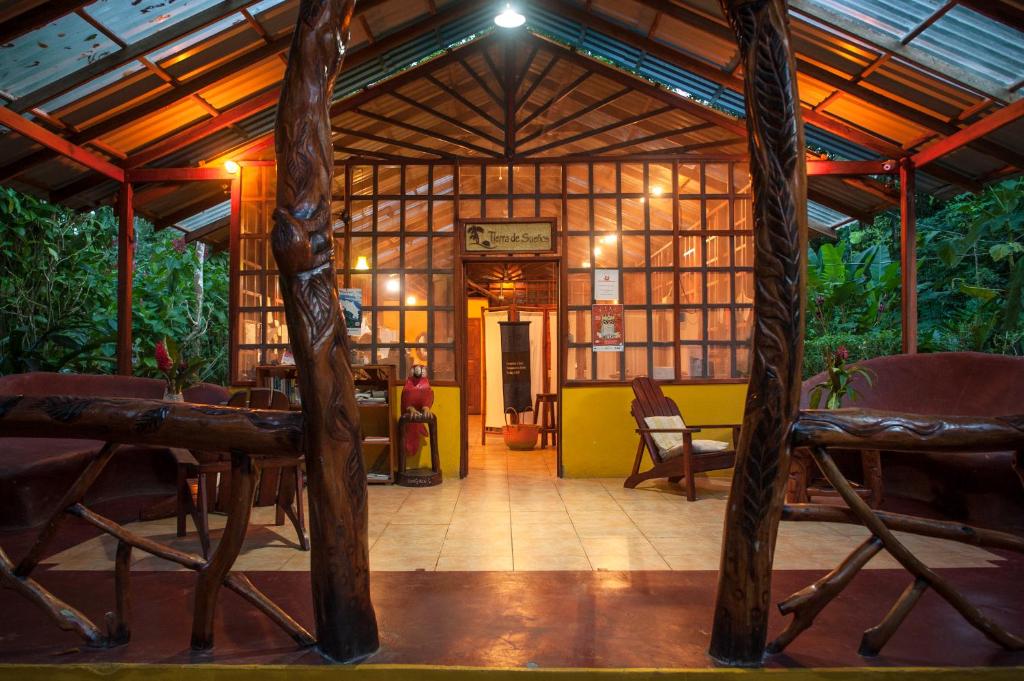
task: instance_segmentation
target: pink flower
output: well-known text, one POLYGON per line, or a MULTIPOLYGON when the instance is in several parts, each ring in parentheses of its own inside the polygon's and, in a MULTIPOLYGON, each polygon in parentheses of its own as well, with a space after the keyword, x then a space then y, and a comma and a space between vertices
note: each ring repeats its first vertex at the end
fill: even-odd
POLYGON ((835 351, 835 356, 837 363, 843 362, 847 361, 849 357, 849 353, 848 349, 844 346, 839 346, 835 351))
POLYGON ((155 356, 158 368, 163 372, 170 372, 173 368, 173 363, 168 353, 167 349, 163 340, 157 342, 155 349, 155 356))
POLYGON ((172 245, 178 253, 184 253, 187 247, 184 236, 183 238, 173 240, 172 245))

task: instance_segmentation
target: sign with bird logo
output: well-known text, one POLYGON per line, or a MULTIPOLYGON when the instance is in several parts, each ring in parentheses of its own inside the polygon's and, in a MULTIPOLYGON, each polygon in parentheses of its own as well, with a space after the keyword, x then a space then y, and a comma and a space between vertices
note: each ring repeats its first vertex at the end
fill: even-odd
POLYGON ((554 252, 554 226, 552 221, 535 220, 525 221, 466 221, 462 223, 464 252, 469 253, 549 253, 554 252))

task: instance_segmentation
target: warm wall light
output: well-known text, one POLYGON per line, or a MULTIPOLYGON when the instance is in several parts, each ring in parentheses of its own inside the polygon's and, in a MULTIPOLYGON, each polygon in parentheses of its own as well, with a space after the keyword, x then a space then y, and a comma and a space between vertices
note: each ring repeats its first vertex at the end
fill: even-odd
POLYGON ((417 305, 417 299, 415 295, 408 295, 405 302, 407 306, 413 306, 417 305))
POLYGON ((521 26, 525 21, 525 17, 521 14, 512 8, 510 3, 506 3, 505 9, 495 17, 494 21, 499 26, 505 28, 515 28, 521 26))
POLYGON ((594 254, 596 257, 600 257, 602 254, 602 249, 599 247, 595 247, 593 250, 594 254))
POLYGON ((663 188, 659 186, 655 186, 651 188, 651 192, 652 196, 656 197, 660 197, 663 193, 663 188))
POLYGON ((585 268, 589 268, 590 266, 590 262, 588 261, 584 261, 581 263, 581 267, 585 268))
POLYGON ((368 261, 366 256, 360 255, 358 257, 354 267, 355 270, 368 270, 370 269, 368 261))
POLYGON ((229 160, 224 163, 224 169, 230 174, 236 174, 240 172, 240 167, 238 163, 232 160, 229 160))

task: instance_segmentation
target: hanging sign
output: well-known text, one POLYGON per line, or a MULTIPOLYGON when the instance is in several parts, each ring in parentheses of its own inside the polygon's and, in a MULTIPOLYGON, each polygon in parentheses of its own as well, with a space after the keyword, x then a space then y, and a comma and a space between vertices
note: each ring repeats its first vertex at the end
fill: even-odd
POLYGON ((553 223, 548 221, 501 222, 470 222, 463 222, 464 242, 465 252, 474 253, 552 252, 554 250, 553 223))
POLYGON ((530 362, 530 341, 529 330, 530 322, 520 321, 516 322, 502 321, 498 323, 500 328, 501 359, 504 409, 512 408, 520 412, 532 409, 532 400, 530 362))
POLYGON ((592 308, 592 335, 593 351, 598 352, 624 352, 624 341, 623 306, 619 304, 594 304, 592 308))
POLYGON ((618 300, 619 296, 619 270, 615 269, 594 269, 594 292, 593 299, 600 301, 618 300))

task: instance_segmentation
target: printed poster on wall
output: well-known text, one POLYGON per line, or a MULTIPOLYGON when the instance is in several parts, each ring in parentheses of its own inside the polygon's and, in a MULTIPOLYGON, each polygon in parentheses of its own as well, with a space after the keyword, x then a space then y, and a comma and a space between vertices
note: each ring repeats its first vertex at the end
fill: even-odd
POLYGON ((593 351, 598 352, 624 352, 624 319, 623 306, 619 304, 594 304, 592 308, 592 325, 593 351))
POLYGON ((356 288, 343 288, 339 290, 339 299, 345 319, 347 331, 350 336, 359 336, 362 323, 362 289, 356 288))
POLYGON ((594 269, 594 300, 619 300, 619 270, 615 269, 594 269))

